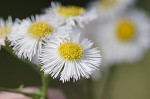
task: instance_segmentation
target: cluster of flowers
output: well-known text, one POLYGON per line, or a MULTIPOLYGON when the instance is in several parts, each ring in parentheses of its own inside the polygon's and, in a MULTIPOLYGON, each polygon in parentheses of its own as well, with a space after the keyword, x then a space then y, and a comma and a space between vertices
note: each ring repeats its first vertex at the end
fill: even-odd
POLYGON ((97 69, 98 69, 101 63, 101 58, 100 51, 98 48, 94 48, 93 46, 93 42, 92 42, 86 38, 84 38, 81 32, 76 28, 82 28, 87 22, 92 20, 96 18, 96 16, 92 15, 93 11, 87 11, 84 8, 76 6, 63 6, 58 3, 52 3, 50 8, 46 9, 43 14, 39 15, 31 16, 31 18, 27 18, 22 20, 18 19, 17 19, 13 22, 10 16, 7 21, 4 21, 1 17, 0 22, 0 46, 5 46, 5 41, 9 41, 11 43, 10 45, 13 49, 14 53, 20 58, 26 59, 30 61, 34 61, 34 63, 42 65, 41 66, 41 70, 43 70, 45 74, 50 74, 54 78, 60 76, 60 80, 64 82, 69 81, 71 78, 75 81, 79 79, 81 77, 89 78, 92 73, 97 69))
POLYGON ((89 9, 87 9, 77 6, 63 6, 58 3, 51 3, 51 7, 45 10, 43 14, 39 15, 31 16, 31 18, 27 18, 22 20, 16 19, 13 23, 10 16, 6 22, 2 19, 0 19, 0 46, 5 45, 6 40, 11 42, 11 47, 13 47, 14 52, 19 58, 23 58, 32 61, 37 64, 41 64, 41 67, 45 74, 51 74, 51 76, 55 78, 59 76, 63 82, 71 80, 69 79, 77 80, 81 77, 89 78, 92 73, 100 67, 101 63, 101 55, 102 53, 103 61, 103 66, 121 63, 124 62, 133 62, 140 59, 144 54, 150 47, 150 21, 148 16, 142 11, 137 10, 134 6, 135 0, 100 0, 90 4, 89 9), (94 43, 84 37, 85 36, 94 41, 94 43), (93 48, 93 43, 95 47, 98 46, 99 48, 93 48), (100 54, 100 49, 101 47, 102 52, 100 54), (90 22, 90 24, 87 23, 90 22))

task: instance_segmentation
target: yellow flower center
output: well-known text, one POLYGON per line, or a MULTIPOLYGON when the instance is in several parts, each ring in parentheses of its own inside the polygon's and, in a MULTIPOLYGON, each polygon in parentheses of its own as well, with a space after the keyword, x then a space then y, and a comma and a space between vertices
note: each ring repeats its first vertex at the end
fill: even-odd
POLYGON ((117 27, 117 36, 119 40, 124 41, 128 41, 133 39, 135 35, 136 29, 134 24, 129 20, 124 20, 120 21, 117 27))
POLYGON ((4 28, 0 28, 0 37, 2 37, 6 34, 10 33, 10 28, 8 27, 2 27, 4 28))
POLYGON ((81 45, 79 44, 68 42, 61 44, 59 48, 58 49, 58 50, 60 54, 64 59, 71 60, 75 60, 80 59, 83 55, 83 49, 81 45))
POLYGON ((102 0, 100 4, 102 8, 107 9, 111 8, 111 7, 115 6, 115 5, 117 1, 118 0, 102 0))
POLYGON ((53 27, 47 23, 45 22, 37 22, 33 23, 29 28, 28 31, 31 36, 41 39, 45 37, 47 35, 53 32, 53 27))
POLYGON ((84 12, 84 8, 76 6, 61 6, 63 7, 59 7, 57 10, 58 14, 64 17, 65 17, 77 16, 83 13, 84 12))

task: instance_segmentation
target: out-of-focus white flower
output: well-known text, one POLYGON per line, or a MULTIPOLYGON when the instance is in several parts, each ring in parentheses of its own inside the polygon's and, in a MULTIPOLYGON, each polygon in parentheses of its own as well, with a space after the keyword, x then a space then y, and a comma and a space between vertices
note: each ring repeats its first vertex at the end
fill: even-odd
POLYGON ((8 40, 9 40, 10 36, 10 35, 12 31, 11 29, 14 24, 18 22, 16 20, 13 24, 12 18, 9 16, 7 20, 5 22, 4 19, 0 18, 0 49, 1 47, 1 46, 5 46, 5 41, 8 40))
POLYGON ((107 20, 113 17, 114 17, 119 14, 123 12, 125 9, 134 4, 135 0, 102 0, 100 1, 101 0, 94 2, 90 5, 90 8, 95 9, 96 9, 96 14, 98 14, 99 18, 99 20, 100 18, 102 22, 105 18, 107 20))
POLYGON ((146 16, 144 12, 136 10, 133 10, 129 9, 129 11, 125 12, 123 15, 119 16, 114 19, 102 24, 96 24, 94 30, 96 31, 89 33, 91 32, 87 32, 87 34, 86 34, 89 38, 95 42, 96 46, 98 46, 101 48, 103 60, 104 64, 111 64, 125 62, 133 62, 142 58, 145 52, 149 49, 150 41, 150 21, 148 17, 146 16))
POLYGON ((45 18, 50 19, 48 18, 53 16, 55 20, 52 21, 56 21, 62 24, 70 25, 71 26, 76 27, 74 26, 82 27, 90 21, 94 20, 97 16, 93 13, 95 12, 94 9, 90 10, 86 10, 85 8, 77 6, 70 5, 66 6, 62 6, 61 4, 52 2, 51 5, 51 7, 45 10, 46 14, 45 13, 45 18))
POLYGON ((48 21, 44 19, 44 17, 36 15, 35 18, 33 15, 30 20, 30 18, 29 18, 22 20, 23 21, 19 24, 14 26, 13 29, 11 37, 11 40, 14 52, 19 58, 23 58, 27 59, 32 60, 33 57, 35 57, 39 56, 40 51, 41 53, 42 46, 45 42, 46 40, 51 39, 55 39, 57 37, 63 37, 67 36, 69 32, 66 31, 69 31, 69 27, 64 26, 60 26, 56 23, 52 21, 48 21))
POLYGON ((45 47, 42 51, 41 57, 40 57, 42 65, 42 69, 45 73, 46 74, 51 74, 52 77, 56 78, 60 73, 60 80, 64 82, 68 81, 72 78, 74 81, 80 79, 80 77, 82 77, 89 78, 92 73, 97 69, 98 69, 101 63, 101 58, 100 51, 96 48, 92 48, 93 44, 92 42, 85 38, 82 38, 80 34, 79 33, 77 34, 73 33, 71 37, 67 39, 63 39, 47 42, 46 46, 45 47))

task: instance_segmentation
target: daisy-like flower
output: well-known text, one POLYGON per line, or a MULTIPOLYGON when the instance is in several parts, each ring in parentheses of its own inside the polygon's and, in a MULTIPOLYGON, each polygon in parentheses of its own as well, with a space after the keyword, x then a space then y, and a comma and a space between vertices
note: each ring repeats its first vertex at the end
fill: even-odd
POLYGON ((40 57, 42 65, 42 69, 45 73, 46 74, 51 74, 54 78, 58 77, 59 74, 60 76, 60 80, 64 82, 68 81, 72 78, 73 80, 77 80, 81 77, 89 78, 92 73, 97 69, 98 69, 101 63, 101 58, 100 51, 96 48, 92 48, 93 44, 92 42, 85 38, 82 38, 80 34, 76 34, 72 33, 74 34, 69 38, 67 39, 63 39, 47 42, 47 43, 45 47, 42 51, 41 57, 40 57))
POLYGON ((53 39, 57 37, 56 36, 59 38, 60 37, 64 37, 68 35, 69 28, 65 26, 60 26, 56 23, 52 21, 49 21, 45 20, 42 16, 38 16, 38 15, 34 17, 32 15, 31 19, 29 18, 22 20, 23 21, 19 24, 15 26, 14 25, 12 36, 11 34, 12 40, 12 44, 14 52, 19 58, 23 58, 28 59, 31 61, 34 56, 39 56, 39 54, 41 51, 43 45, 45 41, 49 39, 53 39))
POLYGON ((97 16, 93 13, 95 12, 94 9, 90 10, 86 10, 85 8, 77 6, 70 5, 66 6, 62 6, 61 4, 52 2, 51 5, 51 7, 45 10, 46 14, 45 13, 46 18, 50 19, 48 18, 51 16, 55 17, 55 20, 60 23, 72 26, 73 27, 75 26, 82 27, 90 21, 94 20, 96 17, 97 16))
POLYGON ((133 62, 142 58, 143 57, 145 52, 149 49, 150 41, 150 21, 148 17, 146 16, 144 12, 136 10, 134 10, 128 9, 130 10, 126 12, 122 15, 104 24, 100 25, 97 24, 98 27, 96 27, 95 32, 91 34, 89 33, 88 32, 88 37, 93 40, 96 44, 97 46, 101 47, 102 51, 103 60, 104 64, 111 64, 125 62, 133 62))
POLYGON ((103 20, 101 20, 102 22, 105 18, 106 20, 111 18, 114 17, 122 12, 127 8, 132 5, 133 5, 135 0, 102 0, 100 1, 101 0, 94 2, 89 6, 92 8, 96 9, 96 15, 97 13, 100 18, 101 19, 103 20))
POLYGON ((9 39, 10 37, 11 31, 12 33, 11 29, 14 23, 15 25, 16 22, 13 23, 12 19, 13 18, 9 17, 8 18, 5 22, 4 19, 0 18, 0 49, 1 47, 1 46, 5 46, 5 41, 9 39))

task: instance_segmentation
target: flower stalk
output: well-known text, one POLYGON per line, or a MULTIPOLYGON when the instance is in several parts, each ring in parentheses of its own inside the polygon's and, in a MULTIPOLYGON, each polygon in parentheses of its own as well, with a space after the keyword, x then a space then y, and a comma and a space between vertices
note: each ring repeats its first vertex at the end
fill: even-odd
POLYGON ((43 73, 45 72, 41 71, 42 82, 41 93, 41 98, 39 99, 47 99, 48 85, 49 79, 48 81, 48 76, 43 73))
POLYGON ((100 96, 101 99, 106 99, 107 97, 107 91, 109 87, 111 80, 112 76, 117 65, 114 65, 110 67, 105 73, 105 75, 102 81, 101 82, 100 96))

